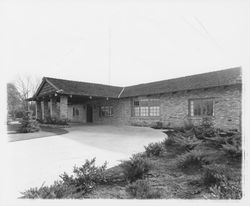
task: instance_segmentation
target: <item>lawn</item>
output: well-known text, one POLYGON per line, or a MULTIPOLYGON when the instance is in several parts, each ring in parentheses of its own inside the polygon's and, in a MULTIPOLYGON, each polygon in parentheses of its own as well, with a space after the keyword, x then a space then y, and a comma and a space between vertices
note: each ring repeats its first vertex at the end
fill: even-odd
POLYGON ((241 137, 240 133, 234 132, 228 133, 211 130, 202 133, 193 129, 189 131, 175 131, 168 134, 169 138, 162 142, 149 144, 145 149, 145 152, 132 156, 130 160, 123 161, 117 166, 106 170, 104 165, 101 167, 96 167, 93 161, 88 161, 80 167, 74 167, 73 176, 65 173, 61 176, 61 181, 55 183, 49 187, 31 188, 23 193, 23 198, 89 198, 94 199, 98 198, 111 199, 129 199, 133 198, 142 199, 169 199, 173 198, 190 199, 240 199, 242 195, 241 186, 241 137))
POLYGON ((54 128, 43 126, 41 126, 39 131, 38 132, 30 133, 18 133, 17 131, 20 126, 20 124, 8 124, 7 127, 8 137, 8 141, 11 142, 26 140, 38 138, 53 136, 58 135, 64 134, 68 132, 64 129, 60 128, 54 128))

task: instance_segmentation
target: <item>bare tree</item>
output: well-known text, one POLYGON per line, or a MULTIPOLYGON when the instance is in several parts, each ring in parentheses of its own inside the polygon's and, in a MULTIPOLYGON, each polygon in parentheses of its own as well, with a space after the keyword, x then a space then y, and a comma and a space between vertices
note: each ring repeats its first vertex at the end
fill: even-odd
POLYGON ((33 78, 30 76, 18 76, 18 77, 15 82, 15 85, 20 94, 20 98, 21 98, 23 106, 25 110, 29 110, 29 102, 26 100, 31 97, 35 94, 35 93, 40 83, 40 80, 37 78, 33 78))

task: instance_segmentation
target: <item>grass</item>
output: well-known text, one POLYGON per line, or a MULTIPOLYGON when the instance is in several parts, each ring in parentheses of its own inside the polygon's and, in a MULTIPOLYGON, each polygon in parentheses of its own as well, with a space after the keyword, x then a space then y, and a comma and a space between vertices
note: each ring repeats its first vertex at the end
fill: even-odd
MULTIPOLYGON (((34 197, 39 197, 39 192, 46 195, 51 190, 53 194, 57 194, 56 198, 65 197, 75 198, 130 199, 172 199, 241 199, 242 195, 241 186, 241 160, 239 156, 241 153, 240 141, 241 137, 238 133, 237 140, 237 145, 232 138, 225 137, 225 140, 218 136, 208 140, 198 140, 189 130, 188 133, 178 131, 169 134, 169 138, 159 143, 155 143, 151 144, 145 148, 145 152, 132 156, 129 160, 123 161, 117 166, 104 171, 102 174, 105 180, 104 184, 96 183, 94 188, 84 194, 77 192, 70 193, 71 189, 65 191, 65 188, 55 185, 51 188, 34 188, 29 190, 34 197), (59 191, 63 191, 67 194, 64 197, 59 191), (228 144, 235 146, 236 148, 228 148, 228 144)), ((67 180, 72 176, 65 175, 67 180)), ((27 194, 25 198, 30 198, 27 194)), ((53 198, 53 196, 48 196, 48 198, 53 198)))

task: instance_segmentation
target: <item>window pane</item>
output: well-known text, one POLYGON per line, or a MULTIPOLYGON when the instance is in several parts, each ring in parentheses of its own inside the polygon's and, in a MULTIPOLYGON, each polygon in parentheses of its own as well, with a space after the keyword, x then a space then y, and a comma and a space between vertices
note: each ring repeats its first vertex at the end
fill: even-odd
POLYGON ((139 107, 135 107, 134 110, 134 116, 140 116, 140 108, 139 107))
POLYGON ((160 107, 158 106, 154 106, 156 107, 150 107, 150 116, 159 116, 160 112, 160 107))
POLYGON ((148 116, 148 107, 140 107, 140 112, 141 116, 148 116))
POLYGON ((213 100, 209 99, 211 100, 205 99, 196 99, 198 100, 194 100, 190 101, 190 107, 189 105, 190 111, 190 115, 193 116, 212 116, 213 114, 213 100))

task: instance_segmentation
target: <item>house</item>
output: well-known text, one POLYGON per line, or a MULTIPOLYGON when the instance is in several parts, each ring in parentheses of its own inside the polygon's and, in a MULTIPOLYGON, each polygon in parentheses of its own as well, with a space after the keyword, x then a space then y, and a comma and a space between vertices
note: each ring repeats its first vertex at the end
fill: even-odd
POLYGON ((72 122, 114 124, 153 126, 159 122, 166 127, 182 127, 187 121, 196 125, 200 123, 203 117, 211 117, 216 127, 224 129, 235 129, 240 130, 241 126, 241 101, 242 91, 241 68, 232 68, 218 71, 154 82, 125 87, 121 87, 90 83, 45 77, 33 97, 28 100, 32 101, 36 101, 36 115, 37 119, 46 121, 49 118, 68 121, 72 122))

